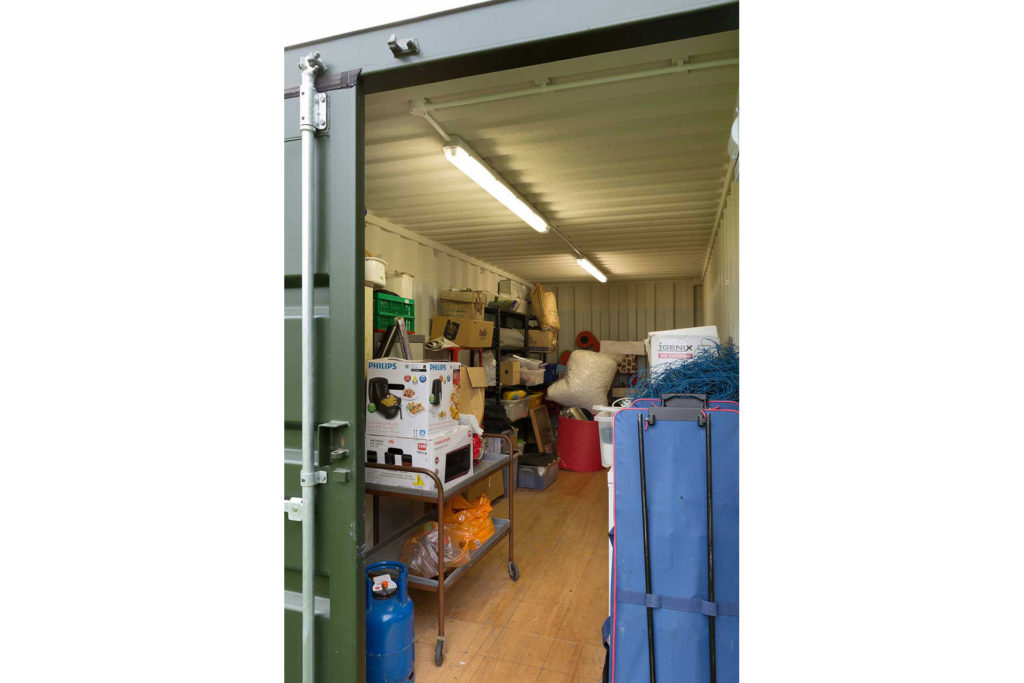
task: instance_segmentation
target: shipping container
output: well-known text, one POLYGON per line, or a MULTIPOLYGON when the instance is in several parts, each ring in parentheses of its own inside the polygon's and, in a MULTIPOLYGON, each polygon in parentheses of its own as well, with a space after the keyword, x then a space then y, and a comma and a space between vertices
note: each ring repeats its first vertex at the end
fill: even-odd
MULTIPOLYGON (((643 342, 649 332, 715 324, 720 340, 739 344, 738 301, 739 167, 735 127, 739 102, 739 3, 698 1, 506 0, 288 47, 284 52, 285 498, 291 520, 285 527, 285 681, 335 682, 365 680, 365 563, 368 547, 425 510, 415 501, 381 500, 375 508, 364 490, 365 366, 374 339, 363 265, 367 255, 386 261, 387 273, 411 274, 415 357, 445 359, 421 346, 444 290, 467 289, 516 297, 540 282, 556 296, 560 325, 555 346, 533 356, 554 363, 586 332, 599 340, 643 342), (498 179, 491 193, 469 177, 475 167, 498 179), (493 194, 527 209, 515 214, 493 194)), ((515 537, 523 577, 510 589, 505 574, 482 562, 472 585, 456 586, 486 595, 485 571, 508 593, 488 606, 499 629, 518 617, 499 608, 520 605, 538 571, 552 571, 529 536, 531 527, 548 528, 542 518, 570 508, 568 494, 525 511, 515 537)), ((569 618, 580 638, 559 637, 557 627, 539 637, 580 646, 571 671, 585 680, 595 668, 578 653, 603 657, 599 619, 569 618)), ((581 571, 596 572, 607 587, 607 560, 597 552, 584 567, 570 562, 574 543, 553 543, 543 557, 567 554, 560 565, 582 587, 581 571)), ((595 524, 584 525, 591 543, 608 545, 603 506, 595 524)), ((417 609, 426 609, 430 594, 411 591, 417 609)), ((585 600, 607 604, 607 593, 594 591, 585 600)), ((433 666, 432 657, 417 653, 417 667, 433 666)), ((478 359, 463 350, 458 359, 469 365, 478 359)), ((578 603, 561 605, 570 614, 578 603)))

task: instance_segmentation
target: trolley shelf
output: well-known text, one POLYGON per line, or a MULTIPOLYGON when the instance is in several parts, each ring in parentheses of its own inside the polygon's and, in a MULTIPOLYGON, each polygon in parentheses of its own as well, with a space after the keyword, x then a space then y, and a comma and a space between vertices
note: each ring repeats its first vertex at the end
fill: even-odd
MULTIPOLYGON (((400 560, 402 549, 409 538, 420 531, 424 523, 436 520, 436 512, 431 511, 385 542, 373 547, 366 555, 366 564, 387 560, 400 560)), ((508 534, 510 523, 508 519, 500 518, 492 518, 496 531, 480 548, 470 551, 470 560, 467 564, 457 567, 446 575, 444 582, 445 589, 449 588, 496 544, 508 534)), ((431 591, 438 591, 438 579, 416 576, 410 573, 408 577, 409 586, 431 591)))
MULTIPOLYGON (((445 638, 444 625, 445 618, 444 597, 446 590, 452 585, 504 538, 508 537, 508 576, 515 582, 519 577, 519 570, 514 560, 514 503, 516 484, 517 457, 510 438, 499 434, 484 434, 485 438, 497 438, 504 442, 509 453, 487 454, 474 467, 474 474, 459 483, 446 488, 433 470, 367 462, 364 467, 388 470, 417 472, 433 480, 440 490, 424 491, 399 486, 365 483, 365 492, 374 496, 374 518, 378 517, 379 507, 377 497, 384 496, 397 497, 429 503, 435 507, 432 511, 408 525, 386 540, 378 542, 379 524, 374 525, 374 545, 366 554, 366 562, 400 559, 405 542, 427 522, 441 520, 445 501, 478 481, 503 468, 508 468, 508 519, 492 518, 496 532, 479 548, 470 552, 470 562, 445 573, 443 580, 431 579, 408 575, 409 586, 436 592, 438 608, 438 632, 435 650, 435 663, 438 667, 443 663, 445 638)), ((442 545, 445 534, 438 533, 439 563, 443 565, 442 545)))

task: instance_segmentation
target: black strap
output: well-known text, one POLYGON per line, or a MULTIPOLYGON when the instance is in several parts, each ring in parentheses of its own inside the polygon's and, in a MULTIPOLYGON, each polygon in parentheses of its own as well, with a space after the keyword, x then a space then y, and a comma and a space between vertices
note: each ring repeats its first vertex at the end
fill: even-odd
MULTIPOLYGON (((324 92, 330 90, 347 89, 355 86, 361 72, 361 67, 353 70, 338 73, 324 74, 317 77, 315 81, 315 87, 318 92, 324 92)), ((284 88, 284 99, 299 97, 299 85, 284 88)))

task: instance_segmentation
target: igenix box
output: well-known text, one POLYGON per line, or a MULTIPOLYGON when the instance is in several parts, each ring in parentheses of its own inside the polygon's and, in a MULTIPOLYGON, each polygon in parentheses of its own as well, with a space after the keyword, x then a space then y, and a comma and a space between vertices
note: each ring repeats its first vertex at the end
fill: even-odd
POLYGON ((386 358, 367 361, 366 415, 365 434, 370 435, 393 436, 424 439, 449 430, 458 425, 459 409, 460 363, 454 362, 409 361, 404 359, 386 358))
MULTIPOLYGON (((446 489, 472 475, 473 471, 472 442, 469 426, 456 426, 450 430, 425 439, 371 435, 365 437, 365 462, 429 469, 437 475, 446 489)), ((418 472, 403 472, 366 467, 365 471, 366 483, 405 487, 430 492, 436 491, 436 485, 431 477, 418 472)))

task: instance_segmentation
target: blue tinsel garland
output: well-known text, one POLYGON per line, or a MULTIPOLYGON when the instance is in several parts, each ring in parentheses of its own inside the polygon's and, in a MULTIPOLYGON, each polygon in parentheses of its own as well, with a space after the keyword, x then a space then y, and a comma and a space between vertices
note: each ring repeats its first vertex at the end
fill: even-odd
POLYGON ((733 344, 716 345, 698 350, 693 359, 688 361, 674 361, 656 366, 653 370, 645 369, 634 374, 631 381, 633 398, 659 398, 665 393, 691 393, 706 394, 709 399, 739 401, 739 360, 737 348, 733 344))

